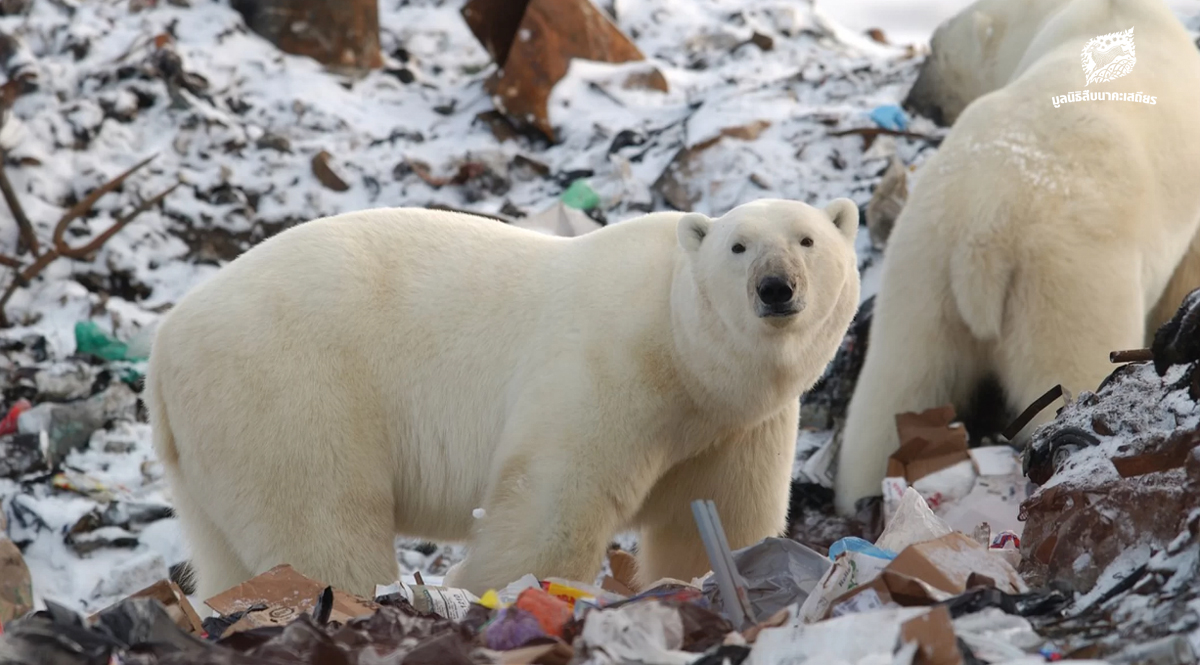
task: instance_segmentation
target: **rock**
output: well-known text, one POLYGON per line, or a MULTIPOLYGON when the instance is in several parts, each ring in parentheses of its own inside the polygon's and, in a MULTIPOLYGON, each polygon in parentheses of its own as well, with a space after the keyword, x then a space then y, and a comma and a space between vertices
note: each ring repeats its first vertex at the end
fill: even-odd
MULTIPOLYGON (((643 54, 608 18, 588 0, 470 0, 461 11, 467 24, 498 65, 498 70, 484 84, 497 108, 516 123, 531 125, 554 142, 557 138, 549 121, 547 105, 553 87, 567 72, 571 59, 576 58, 609 63, 620 63, 645 60, 643 54)), ((667 91, 667 83, 661 73, 656 70, 641 81, 630 81, 629 85, 663 91, 667 91)))
POLYGON ((256 147, 260 149, 270 149, 285 153, 291 153, 290 141, 287 137, 277 134, 266 132, 255 143, 256 147))
POLYGON ((865 219, 872 243, 877 249, 883 249, 895 223, 904 206, 907 196, 907 170, 899 156, 892 155, 889 165, 866 207, 865 219))
POLYGON ((0 536, 0 629, 9 622, 24 615, 32 609, 33 597, 30 571, 24 561, 20 551, 13 542, 0 536))
POLYGON ((378 0, 232 0, 232 7, 242 14, 249 28, 288 53, 311 57, 323 64, 340 68, 364 70, 382 67, 383 62, 379 39, 378 0))
POLYGON ((341 192, 347 191, 350 187, 342 178, 335 173, 329 163, 331 156, 327 151, 322 150, 313 157, 311 161, 311 166, 314 176, 327 188, 334 191, 341 192))

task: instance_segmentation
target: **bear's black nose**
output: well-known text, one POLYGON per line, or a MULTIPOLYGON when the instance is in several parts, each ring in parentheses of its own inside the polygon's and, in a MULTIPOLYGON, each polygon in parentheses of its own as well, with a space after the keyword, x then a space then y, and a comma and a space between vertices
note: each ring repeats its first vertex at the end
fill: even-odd
POLYGON ((765 305, 780 305, 788 303, 792 300, 794 293, 792 286, 782 278, 774 276, 763 278, 759 283, 757 289, 758 296, 765 305))

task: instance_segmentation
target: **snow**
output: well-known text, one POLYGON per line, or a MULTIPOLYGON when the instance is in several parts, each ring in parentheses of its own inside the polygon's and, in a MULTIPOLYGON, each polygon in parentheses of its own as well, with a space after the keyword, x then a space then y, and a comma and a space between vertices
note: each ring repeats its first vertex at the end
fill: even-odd
POLYGON ((1095 434, 1098 444, 1073 453, 1051 479, 1039 488, 1038 495, 1056 486, 1066 484, 1079 489, 1098 487, 1119 477, 1111 458, 1136 455, 1148 444, 1168 437, 1171 432, 1200 428, 1200 407, 1188 396, 1188 386, 1181 385, 1186 365, 1171 367, 1163 377, 1159 377, 1150 363, 1129 366, 1116 378, 1095 393, 1084 392, 1065 407, 1057 419, 1034 431, 1032 445, 1036 448, 1047 446, 1049 435, 1069 427, 1095 434), (1107 436, 1095 433, 1093 423, 1102 419, 1114 434, 1107 436))
MULTIPOLYGON (((100 198, 95 216, 74 221, 67 237, 74 244, 107 228, 115 218, 178 181, 185 183, 158 208, 142 213, 89 261, 58 261, 10 300, 5 313, 18 324, 0 332, 0 341, 44 334, 52 367, 74 352, 73 324, 89 318, 122 339, 144 344, 165 307, 214 274, 238 249, 288 225, 325 215, 384 206, 437 204, 489 213, 536 213, 549 207, 575 177, 584 177, 601 196, 609 224, 667 206, 652 186, 678 153, 720 136, 723 130, 760 123, 762 130, 746 139, 725 136, 699 154, 694 209, 716 215, 748 199, 775 196, 822 204, 843 195, 865 205, 893 153, 918 166, 933 152, 926 141, 880 137, 865 151, 861 136, 830 137, 833 131, 872 126, 867 116, 875 106, 899 103, 915 77, 920 59, 863 37, 862 30, 879 25, 897 42, 925 40, 937 23, 963 4, 961 0, 818 2, 816 7, 788 0, 614 0, 616 20, 669 83, 668 93, 624 89, 615 83, 646 64, 609 65, 576 61, 552 95, 548 111, 563 141, 555 146, 524 138, 500 141, 476 115, 494 109, 482 85, 494 67, 459 15, 460 1, 380 0, 381 39, 387 67, 356 80, 326 72, 311 59, 284 54, 251 32, 224 0, 193 0, 191 9, 165 4, 132 13, 128 3, 78 2, 71 16, 55 2, 35 1, 30 15, 0 17, 0 30, 24 40, 7 71, 23 63, 37 73, 38 89, 18 99, 0 137, 8 153, 7 174, 43 240, 66 209, 88 191, 153 154, 157 157, 120 190, 100 198), (201 96, 181 89, 174 98, 151 67, 154 37, 167 33, 186 70, 209 82, 201 96), (465 161, 483 162, 497 179, 435 188, 413 173, 412 164, 426 163, 435 176, 451 174, 465 161), (142 299, 90 291, 77 277, 121 275, 150 293, 142 299), (312 173, 311 160, 321 150, 331 154, 330 165, 350 187, 342 193, 323 187, 312 173), (611 151, 614 138, 627 129, 643 135, 645 142, 611 151), (756 33, 772 37, 770 51, 746 42, 756 33), (403 67, 415 78, 407 85, 394 73, 403 67), (544 164, 549 177, 521 165, 544 164)), ((23 545, 38 597, 93 612, 189 556, 176 519, 130 528, 140 543, 133 549, 103 548, 81 556, 64 544, 65 532, 83 516, 112 499, 169 503, 144 422, 119 421, 65 461, 82 492, 0 480, 10 537, 23 545)), ((396 541, 403 572, 436 580, 463 555, 461 545, 422 547, 402 537, 396 541)), ((859 237, 864 300, 879 290, 879 260, 863 229, 859 237)), ((10 252, 18 236, 9 210, 0 206, 0 251, 10 252)), ((1199 30, 1200 0, 1174 1, 1180 14, 1199 30)), ((803 460, 828 442, 828 433, 804 432, 803 460)), ((1169 398, 1158 407, 1183 422, 1198 415, 1181 412, 1187 401, 1169 398)), ((914 117, 909 130, 938 137, 946 131, 914 117)), ((628 548, 634 540, 624 533, 616 539, 628 548)))

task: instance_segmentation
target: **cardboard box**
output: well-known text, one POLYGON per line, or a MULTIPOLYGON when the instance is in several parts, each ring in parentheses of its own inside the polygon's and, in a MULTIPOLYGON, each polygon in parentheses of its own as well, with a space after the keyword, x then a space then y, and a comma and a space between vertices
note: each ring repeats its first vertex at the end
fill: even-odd
POLYGON ((884 570, 893 572, 920 580, 937 589, 956 595, 966 590, 972 577, 986 577, 995 583, 996 588, 1007 593, 1023 593, 1027 591, 1027 587, 1017 572, 1004 558, 991 554, 988 550, 961 532, 953 532, 937 539, 911 545, 903 550, 884 570))
POLYGON ((956 415, 953 405, 947 405, 917 413, 912 412, 897 414, 895 418, 901 444, 898 450, 888 458, 886 477, 904 477, 910 485, 921 478, 963 461, 971 459, 968 450, 968 435, 962 424, 953 422, 956 415))
POLYGON ((857 586, 831 602, 824 618, 830 618, 852 613, 892 607, 910 607, 931 605, 953 596, 925 582, 901 573, 885 570, 867 583, 857 586))
POLYGON ((905 622, 901 629, 901 638, 906 642, 915 642, 918 646, 917 652, 914 658, 914 665, 961 665, 963 661, 962 653, 958 647, 957 640, 949 610, 945 606, 933 607, 926 613, 905 622))
MULTIPOLYGON (((285 563, 207 600, 205 604, 221 615, 226 616, 262 604, 267 606, 266 610, 250 612, 226 630, 223 636, 251 628, 275 625, 286 625, 302 614, 312 612, 319 596, 327 585, 303 576, 285 563)), ((330 620, 344 623, 353 618, 373 614, 378 608, 378 604, 334 588, 330 620)))
MULTIPOLYGON (((168 580, 162 580, 129 596, 128 598, 152 598, 160 602, 177 625, 189 634, 200 635, 204 633, 202 621, 191 605, 186 595, 178 585, 168 580)), ((93 623, 102 610, 88 617, 88 623, 93 623)))

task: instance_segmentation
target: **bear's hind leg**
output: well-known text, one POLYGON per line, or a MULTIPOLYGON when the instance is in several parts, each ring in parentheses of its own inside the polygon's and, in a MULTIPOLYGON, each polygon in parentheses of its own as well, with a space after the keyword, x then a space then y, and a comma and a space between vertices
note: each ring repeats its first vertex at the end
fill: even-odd
MULTIPOLYGON (((252 577, 250 570, 242 561, 225 536, 205 513, 204 509, 183 492, 177 492, 172 498, 173 509, 179 521, 191 554, 190 561, 195 583, 195 596, 203 601, 239 584, 252 577)), ((212 611, 202 603, 195 609, 206 618, 212 611)), ((172 484, 173 488, 184 489, 185 485, 177 482, 172 484)))
MULTIPOLYGON (((1111 351, 1142 347, 1146 310, 1138 268, 1126 257, 1089 255, 1087 259, 1105 267, 1103 271, 1078 272, 1058 261, 1048 261, 1039 266, 1039 278, 1015 281, 1005 324, 1005 336, 996 353, 997 370, 1013 411, 1019 413, 1054 386, 1060 384, 1075 397, 1083 390, 1096 390, 1103 379, 1115 369, 1108 359, 1111 351)), ((1015 442, 1025 442, 1036 427, 1054 417, 1055 407, 1043 409, 1021 432, 1015 442)))
POLYGON ((895 414, 920 411, 952 403, 960 410, 965 408, 987 369, 985 347, 975 339, 957 313, 950 295, 935 285, 938 275, 923 267, 916 271, 888 270, 876 302, 865 361, 849 405, 838 456, 835 483, 835 505, 842 516, 853 516, 858 499, 881 494, 887 459, 899 445, 895 414))

